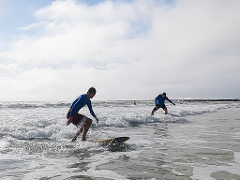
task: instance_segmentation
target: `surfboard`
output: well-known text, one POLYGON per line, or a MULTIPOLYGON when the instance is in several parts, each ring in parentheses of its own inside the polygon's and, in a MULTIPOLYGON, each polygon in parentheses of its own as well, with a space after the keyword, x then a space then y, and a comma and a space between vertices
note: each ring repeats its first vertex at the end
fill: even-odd
POLYGON ((96 142, 96 143, 107 144, 112 143, 110 144, 117 143, 122 143, 130 139, 128 138, 130 137, 116 137, 118 138, 113 138, 97 141, 96 142))

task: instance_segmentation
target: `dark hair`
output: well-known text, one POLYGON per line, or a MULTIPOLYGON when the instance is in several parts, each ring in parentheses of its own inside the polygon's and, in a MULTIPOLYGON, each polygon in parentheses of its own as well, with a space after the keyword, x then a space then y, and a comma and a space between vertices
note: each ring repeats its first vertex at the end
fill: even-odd
POLYGON ((92 88, 89 88, 88 93, 93 94, 91 93, 96 94, 96 89, 94 87, 90 87, 92 88))
POLYGON ((166 95, 165 91, 162 95, 166 95))

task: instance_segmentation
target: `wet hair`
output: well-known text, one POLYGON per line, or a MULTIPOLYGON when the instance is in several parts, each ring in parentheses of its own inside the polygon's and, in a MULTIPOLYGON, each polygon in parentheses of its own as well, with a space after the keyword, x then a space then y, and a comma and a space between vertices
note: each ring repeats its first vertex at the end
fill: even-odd
POLYGON ((96 94, 96 89, 94 87, 90 87, 92 88, 89 88, 88 93, 93 94, 91 93, 96 94))
POLYGON ((166 95, 165 91, 164 93, 163 91, 162 95, 166 95))

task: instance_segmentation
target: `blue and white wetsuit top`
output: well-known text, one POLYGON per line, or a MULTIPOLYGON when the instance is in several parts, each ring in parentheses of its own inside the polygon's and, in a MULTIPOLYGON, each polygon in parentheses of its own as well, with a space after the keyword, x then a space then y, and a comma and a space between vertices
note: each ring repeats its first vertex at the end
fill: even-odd
POLYGON ((74 101, 73 102, 70 107, 71 109, 70 117, 73 117, 75 113, 78 113, 80 109, 84 107, 86 105, 87 105, 90 112, 92 116, 96 118, 96 116, 92 108, 91 100, 87 98, 87 94, 84 94, 80 96, 74 101))
POLYGON ((165 100, 168 100, 170 103, 175 104, 169 99, 168 98, 168 97, 163 98, 162 95, 163 94, 158 95, 155 99, 156 106, 157 105, 161 106, 164 105, 165 100))

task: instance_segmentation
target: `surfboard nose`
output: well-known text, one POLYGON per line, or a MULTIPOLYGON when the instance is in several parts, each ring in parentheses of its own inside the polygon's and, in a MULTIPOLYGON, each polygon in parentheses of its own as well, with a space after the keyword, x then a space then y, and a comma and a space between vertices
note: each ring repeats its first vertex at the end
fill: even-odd
POLYGON ((116 138, 112 141, 115 142, 121 143, 126 141, 129 140, 129 137, 119 137, 117 138, 116 138))
POLYGON ((97 143, 122 143, 130 139, 129 137, 118 137, 116 138, 112 138, 104 140, 97 141, 97 143))

